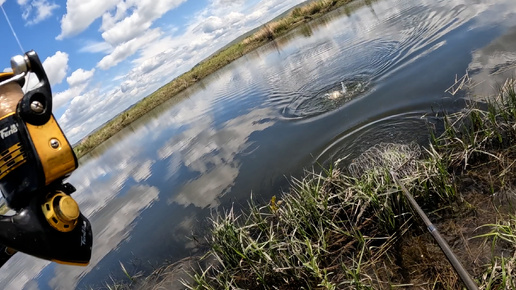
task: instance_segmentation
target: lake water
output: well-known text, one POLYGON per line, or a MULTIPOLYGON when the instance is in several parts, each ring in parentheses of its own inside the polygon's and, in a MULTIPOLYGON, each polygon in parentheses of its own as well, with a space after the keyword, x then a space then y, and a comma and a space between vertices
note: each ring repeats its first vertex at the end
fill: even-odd
POLYGON ((244 208, 251 197, 260 204, 288 189, 290 176, 301 177, 304 169, 319 168, 342 158, 349 160, 374 144, 381 142, 428 142, 428 126, 436 112, 459 110, 462 105, 461 96, 444 92, 468 71, 473 95, 488 95, 508 77, 514 76, 516 64, 516 4, 514 0, 489 1, 463 0, 436 1, 432 0, 380 0, 355 2, 301 27, 289 34, 241 58, 194 86, 125 129, 80 161, 80 166, 68 180, 78 188, 74 195, 85 215, 91 219, 94 233, 93 257, 88 267, 63 266, 18 253, 0 271, 0 289, 96 289, 106 282, 125 279, 120 262, 133 274, 140 270, 147 273, 160 266, 201 252, 193 236, 202 237, 209 225, 208 218, 216 211, 244 208))

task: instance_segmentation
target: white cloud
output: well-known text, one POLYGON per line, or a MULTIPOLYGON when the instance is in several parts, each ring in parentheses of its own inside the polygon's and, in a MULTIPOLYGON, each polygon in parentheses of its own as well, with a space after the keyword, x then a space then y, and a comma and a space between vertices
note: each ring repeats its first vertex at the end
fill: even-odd
MULTIPOLYGON (((99 88, 93 88, 73 97, 64 114, 59 118, 59 122, 66 134, 72 144, 76 142, 96 128, 115 116, 128 106, 124 102, 130 101, 130 95, 121 93, 120 89, 115 89, 105 93, 100 92, 99 88)), ((65 99, 70 95, 65 95, 60 98, 65 99)), ((71 94, 70 91, 65 94, 71 94)))
POLYGON ((92 70, 88 71, 82 70, 84 69, 79 69, 73 72, 67 79, 68 84, 72 87, 85 83, 93 77, 95 71, 94 67, 92 70))
POLYGON ((48 78, 51 85, 60 84, 67 74, 68 66, 69 55, 65 52, 57 51, 54 55, 46 58, 43 63, 44 68, 48 78))
POLYGON ((106 11, 115 7, 121 0, 67 0, 67 13, 61 18, 61 33, 55 39, 61 39, 78 34, 88 28, 93 21, 102 16, 106 11))
POLYGON ((161 32, 159 28, 148 31, 145 35, 140 37, 132 39, 116 47, 112 53, 104 57, 96 66, 104 70, 105 70, 116 65, 120 62, 124 60, 135 53, 139 49, 159 38, 161 32))
POLYGON ((167 12, 177 7, 187 0, 142 0, 144 1, 132 2, 133 6, 121 5, 117 6, 116 13, 113 17, 109 14, 103 16, 103 21, 107 22, 102 27, 106 30, 102 33, 102 37, 109 43, 113 45, 118 45, 125 42, 140 36, 147 30, 149 29, 153 21, 159 18, 167 12), (124 17, 129 7, 134 9, 132 14, 121 19, 123 15, 124 17))
POLYGON ((124 43, 137 37, 143 34, 146 30, 150 28, 152 22, 144 18, 136 12, 130 16, 117 23, 111 28, 103 33, 102 34, 103 39, 108 43, 112 45, 118 45, 124 43))
POLYGON ((80 33, 86 29, 98 18, 102 17, 102 24, 101 29, 103 38, 109 43, 114 45, 118 45, 142 35, 149 29, 153 21, 161 17, 162 15, 178 6, 187 0, 153 0, 133 1, 111 0, 67 0, 67 13, 62 17, 61 24, 61 32, 56 39, 61 39, 75 35, 80 33), (127 16, 127 11, 132 11, 131 15, 127 16))
POLYGON ((18 4, 22 7, 23 11, 22 16, 24 20, 26 20, 28 25, 36 24, 52 16, 54 10, 61 7, 55 3, 50 3, 46 0, 34 0, 30 2, 30 4, 28 0, 17 0, 18 4))
POLYGON ((82 47, 79 51, 79 52, 98 53, 110 53, 113 51, 113 47, 109 44, 105 42, 89 42, 89 43, 82 47))
POLYGON ((0 6, 4 4, 6 0, 0 0, 0 6))
POLYGON ((33 1, 32 4, 33 6, 36 10, 36 15, 35 19, 30 23, 35 24, 41 21, 50 17, 55 9, 59 8, 60 6, 54 3, 49 3, 45 0, 42 0, 38 1, 33 1))
POLYGON ((105 13, 102 18, 103 22, 101 29, 104 29, 102 36, 107 43, 115 47, 113 51, 99 62, 97 66, 104 70, 114 66, 134 54, 143 47, 157 39, 161 33, 161 29, 150 29, 153 21, 159 18, 164 14, 182 4, 186 0, 162 0, 158 1, 152 0, 147 0, 136 2, 124 2, 117 5, 114 15, 109 12, 105 13), (127 17, 127 11, 132 9, 132 13, 127 17))
POLYGON ((111 14, 107 12, 102 15, 102 25, 100 29, 101 31, 105 31, 111 28, 112 27, 119 21, 127 16, 126 12, 131 4, 123 1, 118 3, 116 7, 116 11, 115 15, 111 15, 111 14))
POLYGON ((148 42, 143 42, 149 40, 149 34, 157 29, 150 29, 153 22, 167 12, 175 8, 187 0, 153 0, 133 1, 111 0, 91 0, 87 1, 79 0, 69 0, 67 3, 67 12, 63 17, 61 21, 61 33, 56 39, 61 39, 78 34, 90 26, 93 21, 102 16, 102 24, 100 28, 105 43, 94 43, 79 50, 82 52, 109 52, 98 64, 98 68, 107 69, 117 64, 121 61, 134 54, 148 42))
POLYGON ((69 84, 69 89, 58 93, 53 96, 53 102, 54 108, 60 108, 73 98, 78 96, 83 93, 88 86, 90 81, 94 74, 95 69, 90 70, 86 71, 82 69, 78 69, 71 74, 67 79, 67 83, 69 84))
POLYGON ((204 23, 201 24, 202 30, 205 33, 209 33, 219 29, 223 27, 225 25, 224 24, 221 18, 215 16, 211 16, 207 18, 204 23))
POLYGON ((67 90, 58 93, 53 96, 53 105, 54 109, 57 109, 61 107, 67 103, 67 102, 81 94, 83 90, 83 88, 77 87, 73 88, 70 88, 67 90))
MULTIPOLYGON (((294 5, 299 4, 303 0, 267 0, 256 3, 245 1, 213 1, 205 8, 189 19, 185 28, 168 27, 166 32, 160 28, 151 28, 144 31, 142 35, 128 31, 125 35, 120 27, 129 27, 133 24, 151 20, 164 14, 156 11, 167 11, 183 2, 178 0, 154 1, 147 0, 137 3, 132 1, 120 2, 113 6, 113 11, 103 14, 101 31, 107 32, 103 35, 117 46, 97 63, 97 68, 107 70, 135 54, 131 61, 133 68, 126 74, 116 78, 120 83, 115 85, 109 90, 82 93, 73 99, 60 119, 60 123, 72 142, 74 143, 99 126, 167 82, 190 69, 196 64, 240 35, 266 22, 294 5), (259 10, 262 17, 248 16, 254 12, 259 10), (128 40, 127 36, 136 37, 128 40), (110 110, 105 108, 116 108, 110 110)), ((103 44, 96 43, 105 49, 109 45, 107 41, 103 44)), ((82 51, 101 51, 91 47, 82 51)), ((69 95, 61 95, 60 98, 67 99, 69 95)), ((115 80, 109 79, 111 85, 115 80)))
POLYGON ((221 29, 227 30, 231 29, 232 25, 241 23, 245 19, 245 15, 239 12, 230 12, 229 14, 221 16, 222 17, 212 15, 203 20, 200 24, 196 29, 200 30, 204 33, 211 33, 221 29))

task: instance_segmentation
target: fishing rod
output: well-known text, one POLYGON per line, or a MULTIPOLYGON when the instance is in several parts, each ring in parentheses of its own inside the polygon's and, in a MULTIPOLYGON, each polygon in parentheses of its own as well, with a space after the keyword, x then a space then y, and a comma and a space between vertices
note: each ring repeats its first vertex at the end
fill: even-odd
POLYGON ((465 269, 451 249, 448 244, 440 234, 436 227, 432 223, 413 197, 402 183, 398 179, 394 172, 390 171, 391 175, 398 186, 400 186, 405 197, 408 201, 411 206, 417 214, 423 221, 427 227, 428 230, 438 244, 441 249, 446 256, 448 260, 462 280, 468 290, 477 290, 478 287, 469 274, 465 269))
POLYGON ((375 171, 384 169, 388 171, 397 185, 401 188, 401 190, 411 207, 423 221, 431 234, 465 285, 468 290, 476 290, 479 288, 457 258, 447 243, 407 189, 398 179, 398 174, 405 176, 409 175, 416 170, 416 164, 415 160, 420 156, 421 152, 419 145, 415 143, 406 144, 380 143, 368 149, 352 161, 348 168, 349 172, 353 177, 357 178, 365 173, 374 169, 375 171))
MULTIPOLYGON (((81 212, 77 203, 71 196, 76 189, 64 180, 78 167, 78 161, 72 148, 52 113, 52 95, 50 83, 38 55, 32 50, 11 58, 11 72, 0 73, 0 189, 8 208, 14 211, 13 215, 0 215, 0 268, 18 251, 34 256, 59 263, 84 266, 90 262, 93 240, 93 236, 90 222, 81 212), (37 77, 37 85, 24 93, 22 89, 26 79, 31 73, 37 77)), ((2 5, 0 6, 21 50, 24 51, 2 5)))

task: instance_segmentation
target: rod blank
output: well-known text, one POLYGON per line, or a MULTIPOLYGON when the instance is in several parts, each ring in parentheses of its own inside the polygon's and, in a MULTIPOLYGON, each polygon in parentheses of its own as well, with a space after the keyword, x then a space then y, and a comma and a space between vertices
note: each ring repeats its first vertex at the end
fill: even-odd
POLYGON ((427 227, 429 231, 438 244, 441 249, 465 285, 468 290, 478 290, 478 287, 469 274, 457 258, 451 249, 448 244, 440 234, 436 227, 432 223, 413 197, 408 191, 404 185, 399 181, 394 172, 390 171, 391 175, 397 185, 401 187, 402 191, 412 207, 423 221, 427 227))

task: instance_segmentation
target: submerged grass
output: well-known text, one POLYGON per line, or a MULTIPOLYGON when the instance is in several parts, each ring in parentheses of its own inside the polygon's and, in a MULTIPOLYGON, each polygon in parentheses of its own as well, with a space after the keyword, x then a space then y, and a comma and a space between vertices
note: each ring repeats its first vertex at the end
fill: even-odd
POLYGON ((432 142, 425 150, 423 158, 415 158, 403 153, 410 153, 414 145, 377 145, 370 158, 384 158, 370 167, 369 159, 358 159, 348 168, 334 168, 318 173, 310 170, 303 179, 292 181, 291 191, 283 195, 280 202, 274 197, 268 205, 258 206, 251 201, 248 212, 237 214, 231 210, 214 216, 212 220, 212 232, 208 239, 211 249, 208 254, 217 261, 193 273, 183 283, 190 289, 388 289, 395 287, 415 287, 425 289, 458 289, 463 287, 460 280, 418 219, 414 217, 399 188, 391 177, 390 172, 403 171, 399 178, 437 225, 481 289, 514 289, 516 285, 516 219, 513 214, 516 154, 516 95, 513 81, 508 81, 497 96, 482 103, 470 103, 465 111, 444 116, 444 133, 438 136, 434 131, 432 142), (410 162, 410 170, 400 169, 410 162))
POLYGON ((88 136, 74 147, 74 151, 79 158, 89 152, 127 126, 152 110, 159 105, 170 99, 207 76, 225 66, 240 57, 308 21, 321 16, 328 12, 352 1, 353 0, 320 0, 310 2, 304 6, 296 8, 284 18, 266 24, 254 34, 220 51, 201 62, 189 71, 176 78, 148 96, 126 111, 120 114, 96 131, 88 136))

